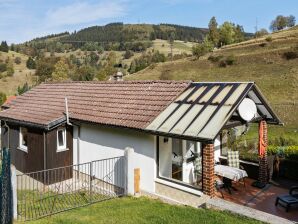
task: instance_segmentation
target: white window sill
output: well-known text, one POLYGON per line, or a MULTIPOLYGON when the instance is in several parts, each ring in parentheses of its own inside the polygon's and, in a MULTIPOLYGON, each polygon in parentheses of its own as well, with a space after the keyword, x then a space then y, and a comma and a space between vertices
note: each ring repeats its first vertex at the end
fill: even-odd
POLYGON ((65 148, 63 149, 57 149, 57 152, 62 152, 70 150, 68 149, 70 148, 65 148))
POLYGON ((22 151, 26 153, 28 153, 28 148, 22 147, 17 147, 17 149, 22 151))
POLYGON ((156 177, 155 182, 169 186, 186 192, 191 193, 195 195, 202 196, 203 194, 203 192, 199 190, 192 189, 192 188, 180 185, 179 184, 168 181, 161 179, 157 178, 156 177))

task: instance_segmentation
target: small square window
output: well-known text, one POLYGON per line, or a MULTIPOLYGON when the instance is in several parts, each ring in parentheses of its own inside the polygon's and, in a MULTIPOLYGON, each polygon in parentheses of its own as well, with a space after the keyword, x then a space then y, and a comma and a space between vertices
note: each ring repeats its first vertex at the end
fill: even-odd
POLYGON ((27 152, 28 150, 28 129, 23 127, 20 127, 19 136, 19 148, 24 151, 27 152))
POLYGON ((58 129, 57 132, 57 152, 62 151, 63 151, 67 150, 66 143, 66 129, 64 128, 60 129, 58 129))

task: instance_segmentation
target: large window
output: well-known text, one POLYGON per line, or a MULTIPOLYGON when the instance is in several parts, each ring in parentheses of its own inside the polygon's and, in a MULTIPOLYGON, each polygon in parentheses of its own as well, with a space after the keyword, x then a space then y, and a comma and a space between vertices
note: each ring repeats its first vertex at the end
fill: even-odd
POLYGON ((20 127, 19 134, 19 149, 21 149, 23 151, 28 152, 28 129, 23 127, 20 127))
POLYGON ((66 130, 65 128, 61 128, 57 130, 57 152, 63 151, 67 150, 66 141, 66 130))
POLYGON ((201 173, 202 164, 200 148, 200 143, 196 142, 178 139, 173 138, 159 137, 159 146, 158 150, 159 162, 159 166, 158 174, 160 178, 168 179, 168 180, 184 184, 191 185, 197 188, 201 188, 201 182, 202 178, 201 173))

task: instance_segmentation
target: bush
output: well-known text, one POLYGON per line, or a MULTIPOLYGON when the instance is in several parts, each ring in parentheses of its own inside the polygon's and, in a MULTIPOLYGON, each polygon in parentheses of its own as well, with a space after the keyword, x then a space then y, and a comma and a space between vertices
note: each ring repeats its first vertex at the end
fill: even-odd
POLYGON ((20 57, 16 57, 14 61, 16 65, 17 64, 21 64, 21 58, 20 57))
POLYGON ((226 59, 227 66, 228 65, 233 65, 235 63, 236 59, 234 55, 229 55, 226 59))
POLYGON ((273 38, 272 40, 272 36, 269 36, 264 39, 268 42, 272 42, 273 38))
POLYGON ((162 72, 159 78, 161 80, 171 80, 173 77, 169 70, 166 70, 162 72))
POLYGON ((193 55, 197 57, 198 58, 204 55, 209 52, 211 52, 213 48, 213 44, 209 41, 206 38, 203 43, 198 44, 195 46, 193 46, 192 51, 193 55))
POLYGON ((7 69, 7 64, 5 63, 0 63, 0 73, 3 72, 5 72, 7 69))
POLYGON ((269 145, 267 149, 268 155, 277 155, 284 158, 292 160, 298 160, 298 145, 285 146, 281 146, 269 145))
POLYGON ((5 94, 1 92, 0 93, 0 107, 6 100, 7 99, 5 94))
POLYGON ((220 60, 219 65, 219 67, 227 67, 227 65, 226 60, 220 60))
POLYGON ((283 57, 287 60, 290 60, 298 58, 298 52, 293 51, 290 51, 283 53, 283 57))
POLYGON ((260 43, 259 45, 260 47, 264 47, 268 44, 266 43, 260 43))
POLYGON ((125 59, 128 59, 132 57, 133 55, 134 57, 134 53, 132 51, 128 50, 126 50, 126 51, 123 56, 124 56, 125 59))
POLYGON ((224 57, 222 55, 214 56, 212 55, 208 57, 208 60, 214 63, 218 62, 224 57))

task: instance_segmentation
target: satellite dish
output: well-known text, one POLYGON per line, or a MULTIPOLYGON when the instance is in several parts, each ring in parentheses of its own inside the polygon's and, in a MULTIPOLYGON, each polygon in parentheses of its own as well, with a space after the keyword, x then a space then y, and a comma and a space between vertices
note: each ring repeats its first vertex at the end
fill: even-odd
POLYGON ((238 111, 241 118, 246 121, 250 121, 254 118, 257 113, 257 109, 256 105, 253 100, 249 99, 250 98, 245 98, 240 104, 238 108, 238 111))

